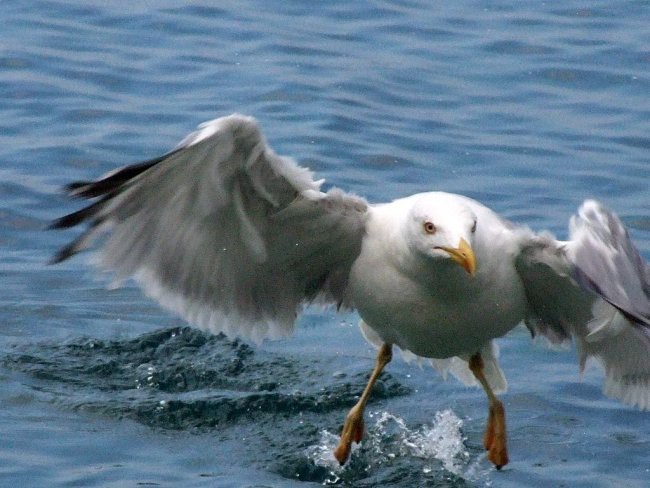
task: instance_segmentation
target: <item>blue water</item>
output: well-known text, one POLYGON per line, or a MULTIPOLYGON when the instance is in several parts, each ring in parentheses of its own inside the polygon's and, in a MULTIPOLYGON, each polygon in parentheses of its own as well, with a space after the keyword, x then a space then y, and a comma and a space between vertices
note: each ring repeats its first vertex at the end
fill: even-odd
POLYGON ((276 151, 296 158, 333 184, 377 202, 431 188, 459 192, 481 200, 508 218, 565 237, 568 218, 585 197, 598 197, 621 215, 646 259, 650 256, 650 5, 649 1, 592 2, 573 0, 561 2, 292 1, 174 2, 37 1, 0 3, 0 456, 0 486, 296 486, 329 483, 357 486, 641 487, 650 484, 650 416, 601 396, 601 372, 591 368, 581 380, 573 351, 552 351, 532 342, 521 328, 500 341, 502 362, 511 386, 503 398, 508 414, 511 462, 501 473, 491 469, 480 446, 486 411, 484 393, 397 360, 389 366, 369 407, 367 439, 345 468, 335 468, 329 453, 348 407, 362 388, 374 356, 356 329, 356 317, 311 308, 301 319, 295 337, 256 349, 193 331, 143 297, 133 285, 113 291, 87 267, 83 256, 50 268, 45 261, 74 234, 43 231, 50 220, 79 207, 61 196, 59 188, 70 180, 93 178, 119 165, 156 156, 174 145, 199 122, 236 111, 257 116, 276 151))

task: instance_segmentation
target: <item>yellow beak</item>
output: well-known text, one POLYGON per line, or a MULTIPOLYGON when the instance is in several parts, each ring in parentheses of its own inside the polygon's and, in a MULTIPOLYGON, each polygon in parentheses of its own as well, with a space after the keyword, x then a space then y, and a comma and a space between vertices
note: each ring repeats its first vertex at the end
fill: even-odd
POLYGON ((457 248, 439 246, 436 248, 446 251, 454 261, 460 265, 471 275, 473 275, 476 269, 476 257, 471 247, 465 239, 461 238, 457 248))

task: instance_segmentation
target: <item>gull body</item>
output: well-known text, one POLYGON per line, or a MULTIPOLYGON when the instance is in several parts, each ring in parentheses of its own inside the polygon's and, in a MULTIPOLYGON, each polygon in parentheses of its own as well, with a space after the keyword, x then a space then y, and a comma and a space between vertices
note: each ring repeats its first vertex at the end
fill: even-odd
POLYGON ((360 254, 352 266, 350 285, 353 302, 364 322, 381 340, 425 358, 444 358, 467 355, 479 350, 494 338, 502 336, 522 321, 525 315, 525 291, 514 266, 514 256, 519 251, 518 232, 488 208, 471 199, 458 195, 440 192, 418 194, 389 203, 371 207, 360 254), (448 242, 457 243, 462 239, 469 243, 476 257, 477 266, 473 276, 467 273, 444 253, 432 253, 434 245, 427 242, 420 230, 424 221, 436 222, 438 236, 443 235, 448 242), (504 242, 503 246, 494 246, 494 242, 504 242))
POLYGON ((375 382, 391 358, 393 345, 400 348, 406 357, 428 358, 437 370, 450 373, 467 385, 480 385, 488 395, 489 411, 484 443, 490 460, 499 468, 507 463, 505 409, 496 394, 507 389, 493 341, 523 321, 533 336, 542 336, 554 343, 576 342, 581 369, 591 357, 605 368, 604 393, 643 409, 650 409, 650 268, 636 249, 620 219, 597 202, 585 201, 570 222, 567 242, 510 223, 479 203, 464 196, 440 192, 421 193, 385 204, 370 205, 365 199, 334 188, 324 193, 310 171, 272 152, 254 119, 236 114, 202 124, 173 150, 160 157, 114 171, 97 180, 72 183, 67 188, 72 196, 94 200, 91 204, 54 222, 55 229, 89 223, 85 232, 55 255, 54 262, 65 260, 105 235, 96 264, 102 269, 113 272, 116 283, 133 277, 148 295, 198 328, 256 342, 290 335, 297 315, 307 303, 318 301, 359 310, 363 335, 378 348, 377 363, 359 400, 347 416, 335 455, 342 464, 349 458, 351 442, 359 442, 363 435, 363 412, 375 382))

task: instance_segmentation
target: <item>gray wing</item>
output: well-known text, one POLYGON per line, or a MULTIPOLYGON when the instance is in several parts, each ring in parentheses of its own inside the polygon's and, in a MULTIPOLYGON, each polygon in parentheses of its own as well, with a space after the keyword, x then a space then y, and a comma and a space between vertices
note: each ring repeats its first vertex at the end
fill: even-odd
POLYGON ((632 243, 624 226, 616 216, 594 201, 586 201, 570 222, 570 241, 559 242, 547 236, 532 236, 525 241, 516 262, 516 266, 526 290, 529 306, 529 314, 526 323, 533 335, 541 335, 556 343, 576 339, 582 369, 589 357, 594 357, 603 365, 606 375, 604 390, 606 394, 643 409, 650 409, 650 270, 632 243))
POLYGON ((55 256, 54 262, 62 261, 91 244, 95 237, 107 233, 96 262, 100 268, 114 272, 117 282, 133 276, 148 294, 198 327, 256 341, 283 336, 291 333, 296 315, 303 303, 317 299, 343 306, 348 305, 346 290, 350 267, 360 251, 367 213, 367 202, 334 189, 326 193, 320 191, 321 181, 314 181, 311 172, 298 166, 290 159, 276 155, 267 144, 254 119, 235 114, 208 122, 184 139, 176 149, 159 158, 119 170, 96 181, 72 183, 67 189, 73 196, 97 199, 90 206, 57 220, 52 227, 66 228, 88 221, 89 229, 55 256))

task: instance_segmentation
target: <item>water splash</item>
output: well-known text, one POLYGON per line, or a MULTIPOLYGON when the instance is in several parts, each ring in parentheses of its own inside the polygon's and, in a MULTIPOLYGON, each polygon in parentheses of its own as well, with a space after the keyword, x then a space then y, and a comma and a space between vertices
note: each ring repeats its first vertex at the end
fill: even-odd
POLYGON ((455 474, 461 474, 462 469, 470 459, 470 455, 464 444, 465 438, 461 431, 463 423, 450 409, 436 413, 432 427, 423 427, 413 432, 407 430, 408 434, 403 442, 408 448, 411 455, 425 459, 435 458, 442 462, 443 468, 455 474))
POLYGON ((462 432, 463 421, 450 410, 436 412, 432 425, 425 425, 415 429, 409 429, 403 418, 385 411, 368 413, 369 423, 363 442, 359 445, 353 445, 350 461, 345 466, 340 466, 334 457, 333 452, 339 441, 339 436, 323 429, 319 442, 306 450, 306 456, 314 465, 327 469, 329 474, 322 484, 337 484, 348 477, 349 471, 370 473, 376 471, 382 466, 395 463, 398 459, 414 458, 423 460, 422 472, 428 476, 439 478, 443 470, 443 478, 452 475, 467 481, 476 481, 487 476, 489 469, 481 470, 479 465, 484 456, 472 456, 465 444, 466 439, 462 432))
MULTIPOLYGON (((323 482, 323 485, 337 484, 341 480, 340 476, 345 468, 345 466, 340 466, 333 453, 338 444, 340 437, 326 430, 322 430, 320 439, 318 444, 310 446, 306 449, 306 456, 308 460, 318 467, 324 468, 328 470, 328 475, 323 482)), ((352 444, 352 456, 359 449, 359 445, 352 444)))

